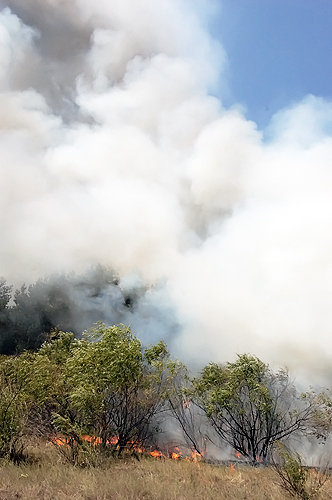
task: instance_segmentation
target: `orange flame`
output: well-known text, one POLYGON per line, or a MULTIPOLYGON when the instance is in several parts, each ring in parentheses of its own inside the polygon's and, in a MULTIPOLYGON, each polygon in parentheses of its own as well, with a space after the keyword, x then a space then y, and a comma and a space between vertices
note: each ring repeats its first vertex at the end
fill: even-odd
POLYGON ((235 468, 232 462, 230 465, 230 469, 233 471, 235 471, 235 468))
POLYGON ((202 459, 202 455, 199 453, 195 451, 192 452, 192 457, 191 457, 194 462, 200 461, 202 459))
MULTIPOLYGON (((150 449, 149 452, 142 447, 133 442, 132 444, 133 448, 136 452, 141 453, 147 452, 153 457, 157 459, 166 458, 166 455, 160 451, 155 449, 155 450, 150 449)), ((102 443, 102 438, 99 436, 82 435, 81 438, 82 440, 95 446, 102 443)), ((64 437, 57 437, 52 439, 52 443, 60 446, 69 445, 71 442, 70 438, 64 437)), ((182 457, 182 453, 177 446, 173 451, 168 454, 169 458, 173 460, 178 460, 182 457)), ((187 461, 198 462, 202 459, 202 455, 196 451, 192 451, 191 457, 185 457, 187 461)), ((107 445, 117 445, 119 439, 116 435, 106 441, 107 445)))
POLYGON ((84 435, 80 437, 85 441, 95 445, 100 444, 102 443, 102 439, 99 437, 92 436, 86 435, 84 435))
POLYGON ((52 438, 52 443, 58 445, 58 446, 62 446, 69 443, 67 442, 70 441, 66 438, 54 438, 53 440, 52 438))
POLYGON ((150 455, 155 458, 159 458, 163 457, 163 454, 157 450, 152 450, 154 451, 150 451, 150 455))
POLYGON ((119 437, 115 436, 111 438, 106 442, 109 444, 114 444, 114 445, 118 443, 118 438, 119 437))
MULTIPOLYGON (((101 444, 102 442, 102 438, 98 436, 82 435, 81 439, 89 443, 94 445, 101 444)), ((70 443, 70 438, 62 437, 58 437, 51 440, 53 444, 55 444, 59 446, 62 446, 70 443)), ((118 438, 119 437, 115 436, 106 441, 107 444, 110 445, 112 444, 115 445, 118 443, 118 438)))

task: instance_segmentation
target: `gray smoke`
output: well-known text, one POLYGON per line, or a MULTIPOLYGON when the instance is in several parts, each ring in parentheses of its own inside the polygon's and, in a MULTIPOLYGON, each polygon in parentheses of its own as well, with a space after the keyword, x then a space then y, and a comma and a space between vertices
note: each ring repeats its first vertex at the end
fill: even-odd
POLYGON ((297 373, 323 383, 330 377, 331 356, 329 344, 332 321, 332 188, 331 159, 332 103, 312 96, 277 113, 264 135, 238 108, 226 109, 210 92, 218 84, 226 89, 227 56, 205 29, 202 13, 214 8, 212 3, 175 0, 6 0, 1 0, 0 29, 0 273, 13 283, 30 282, 55 271, 81 271, 97 263, 115 268, 124 282, 137 279, 159 286, 146 294, 140 313, 128 319, 138 335, 149 325, 156 339, 169 336, 175 317, 178 325, 171 349, 182 359, 199 365, 211 359, 218 361, 233 360, 236 352, 252 352, 274 366, 287 365, 297 373))

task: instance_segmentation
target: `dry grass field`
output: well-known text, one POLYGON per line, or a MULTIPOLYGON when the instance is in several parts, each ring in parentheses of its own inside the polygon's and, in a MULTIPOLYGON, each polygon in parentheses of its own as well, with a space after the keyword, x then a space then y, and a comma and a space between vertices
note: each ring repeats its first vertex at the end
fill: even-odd
MULTIPOLYGON (((139 500, 225 500, 280 500, 289 498, 278 484, 278 478, 270 468, 255 468, 240 466, 213 465, 182 460, 143 458, 139 461, 134 459, 126 459, 110 462, 99 468, 79 468, 66 464, 52 445, 41 446, 32 449, 33 459, 31 463, 18 466, 2 462, 0 470, 0 500, 139 500)), ((321 498, 332 498, 332 482, 328 481, 324 486, 321 498)))

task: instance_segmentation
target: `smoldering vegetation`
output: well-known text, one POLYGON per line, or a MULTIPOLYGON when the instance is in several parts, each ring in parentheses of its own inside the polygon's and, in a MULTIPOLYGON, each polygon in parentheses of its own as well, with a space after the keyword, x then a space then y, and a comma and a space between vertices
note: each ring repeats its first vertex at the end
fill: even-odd
MULTIPOLYGON (((159 459, 186 459, 190 461, 210 461, 230 460, 251 465, 274 465, 282 475, 290 463, 301 469, 302 460, 294 447, 295 442, 316 444, 316 449, 329 438, 332 428, 332 399, 327 391, 316 391, 311 388, 301 393, 294 384, 286 370, 273 371, 270 366, 255 356, 247 354, 239 355, 237 360, 220 365, 211 362, 194 377, 181 361, 172 359, 163 341, 146 346, 123 324, 108 327, 99 321, 78 340, 73 333, 53 330, 46 341, 34 352, 26 350, 18 355, 2 355, 0 361, 0 458, 18 465, 30 459, 28 449, 30 440, 37 439, 55 446, 63 460, 75 466, 84 467, 102 466, 111 460, 147 456, 159 459)), ((305 485, 305 476, 301 487, 305 485)))

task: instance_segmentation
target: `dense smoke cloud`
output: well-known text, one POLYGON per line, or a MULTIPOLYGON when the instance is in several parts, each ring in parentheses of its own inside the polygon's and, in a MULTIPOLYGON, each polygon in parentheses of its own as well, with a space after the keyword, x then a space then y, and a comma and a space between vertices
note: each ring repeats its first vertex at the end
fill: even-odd
MULTIPOLYGON (((0 273, 13 283, 30 282, 46 274, 63 270, 83 271, 87 266, 99 264, 114 267, 125 282, 138 275, 145 283, 162 283, 149 300, 160 303, 151 309, 156 338, 170 335, 161 329, 164 323, 163 302, 180 324, 171 348, 185 360, 200 365, 211 359, 221 361, 234 359, 235 353, 252 352, 271 364, 286 364, 298 373, 315 371, 317 383, 326 380, 331 359, 328 347, 332 321, 332 169, 332 104, 310 95, 304 101, 279 112, 263 135, 236 107, 226 111, 218 100, 209 94, 216 82, 223 82, 227 59, 221 47, 211 39, 200 21, 199 4, 174 0, 99 0, 1 0, 0 31, 0 238, 0 273)), ((139 319, 135 332, 144 338, 144 320, 139 319)))

